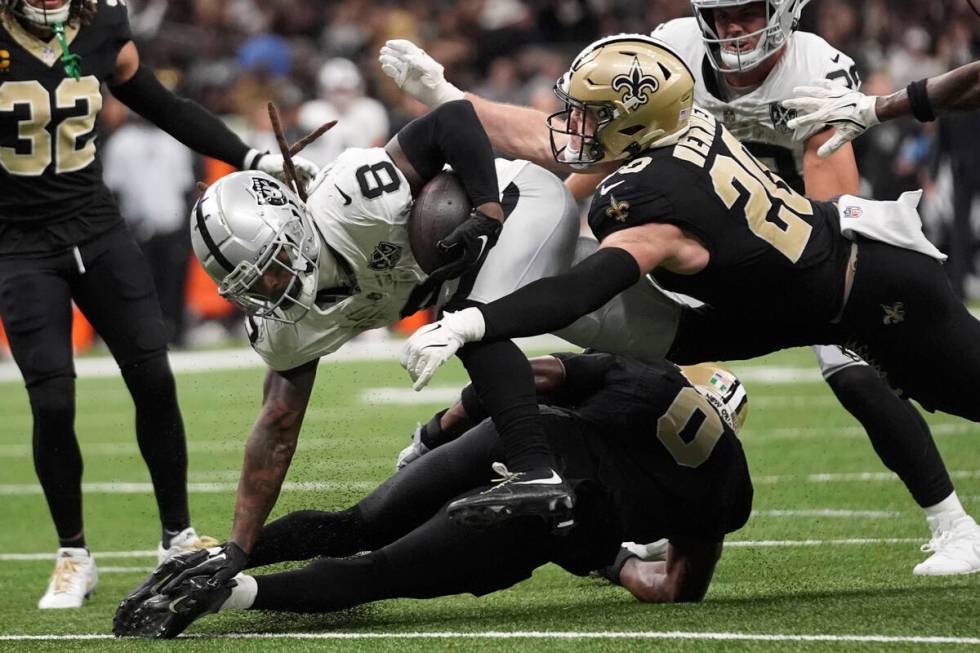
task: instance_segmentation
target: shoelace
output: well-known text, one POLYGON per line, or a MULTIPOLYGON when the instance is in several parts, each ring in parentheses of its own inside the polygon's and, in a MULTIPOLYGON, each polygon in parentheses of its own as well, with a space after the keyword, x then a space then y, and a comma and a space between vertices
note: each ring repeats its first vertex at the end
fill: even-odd
POLYGON ((939 550, 953 538, 953 530, 942 531, 938 536, 934 536, 928 543, 921 545, 920 550, 924 552, 935 552, 939 550))
POLYGON ((66 557, 62 557, 58 561, 52 575, 54 580, 54 593, 64 593, 70 591, 71 587, 72 576, 77 572, 77 563, 70 558, 66 557))
POLYGON ((220 542, 216 539, 212 537, 204 535, 205 536, 198 536, 198 539, 189 545, 181 546, 180 548, 182 552, 193 551, 215 547, 220 545, 220 542))
POLYGON ((521 474, 510 472, 504 463, 500 462, 493 462, 491 466, 494 472, 496 472, 502 478, 493 479, 493 483, 506 484, 518 478, 521 474))

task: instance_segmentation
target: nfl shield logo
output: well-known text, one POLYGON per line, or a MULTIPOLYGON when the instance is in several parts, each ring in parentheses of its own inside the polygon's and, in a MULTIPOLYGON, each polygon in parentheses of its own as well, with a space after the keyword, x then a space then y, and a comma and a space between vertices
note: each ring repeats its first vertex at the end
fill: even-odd
POLYGON ((857 206, 849 206, 845 208, 843 213, 845 218, 857 219, 860 218, 863 213, 861 208, 857 206))

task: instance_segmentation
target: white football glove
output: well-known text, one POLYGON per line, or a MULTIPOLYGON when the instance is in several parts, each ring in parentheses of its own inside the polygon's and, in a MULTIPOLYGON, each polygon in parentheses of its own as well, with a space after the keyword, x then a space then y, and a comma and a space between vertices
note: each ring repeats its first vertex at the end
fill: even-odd
POLYGON ((818 155, 823 158, 833 153, 845 144, 879 123, 875 108, 877 96, 869 96, 842 86, 830 80, 820 80, 813 86, 802 86, 794 88, 794 92, 798 97, 782 101, 784 108, 798 111, 798 115, 786 123, 790 130, 818 125, 828 125, 836 128, 836 133, 818 149, 818 155))
POLYGON ((423 424, 417 424, 413 436, 412 444, 402 450, 399 454, 396 463, 396 471, 399 470, 422 457, 431 450, 421 441, 421 436, 423 429, 423 424))
POLYGON ((465 96, 460 89, 447 81, 444 76, 444 67, 411 41, 400 39, 387 41, 379 53, 379 60, 383 72, 393 79, 399 88, 429 107, 435 107, 447 102, 461 99, 465 96))
POLYGON ((485 322, 481 311, 476 307, 464 309, 454 313, 445 313, 441 320, 418 329, 407 341, 402 352, 400 363, 408 372, 413 382, 413 389, 419 391, 428 383, 438 368, 451 358, 461 346, 469 342, 481 340, 485 332, 485 322))
MULTIPOLYGON (((256 170, 266 173, 281 181, 285 181, 283 167, 283 158, 281 154, 267 152, 263 153, 252 150, 246 158, 247 169, 256 170)), ((296 171, 297 180, 305 189, 319 172, 319 166, 313 162, 301 156, 292 156, 292 160, 296 171)))

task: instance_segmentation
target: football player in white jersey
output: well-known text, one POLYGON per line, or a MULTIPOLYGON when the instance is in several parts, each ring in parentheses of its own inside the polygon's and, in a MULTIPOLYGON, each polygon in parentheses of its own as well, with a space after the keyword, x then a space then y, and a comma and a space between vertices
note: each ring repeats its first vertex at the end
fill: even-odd
MULTIPOLYGON (((275 501, 292 457, 320 360, 363 331, 389 325, 425 306, 456 307, 491 302, 532 281, 566 271, 573 263, 579 231, 578 208, 569 191, 555 175, 527 161, 494 160, 489 142, 469 102, 450 102, 403 128, 385 148, 350 148, 323 170, 311 184, 305 205, 287 186, 260 172, 230 174, 208 188, 192 213, 192 244, 203 266, 219 284, 219 293, 246 309, 248 334, 253 347, 268 365, 262 407, 247 444, 231 536, 204 572, 231 578, 241 567, 275 501), (474 253, 467 271, 455 262, 427 276, 418 265, 408 242, 407 223, 415 195, 447 163, 452 166, 477 210, 446 240, 474 253)), ((538 409, 530 366, 510 340, 461 352, 460 356, 499 428, 509 474, 492 492, 480 494, 477 510, 503 517, 537 514, 560 527, 571 524, 569 513, 574 495, 552 466, 551 451, 538 428, 538 409)), ((622 328, 603 329, 628 312, 623 301, 636 303, 640 311, 659 302, 678 308, 645 282, 560 333, 580 346, 624 341, 622 328)), ((469 519, 464 502, 459 517, 469 519)))
MULTIPOLYGON (((853 61, 815 34, 794 32, 805 0, 691 0, 695 17, 673 20, 655 29, 653 36, 668 43, 687 62, 695 77, 695 102, 709 111, 794 188, 817 200, 858 192, 858 173, 850 146, 839 147, 828 159, 817 154, 834 133, 818 124, 790 128, 787 124, 795 115, 780 104, 793 95, 793 88, 821 78, 851 90, 860 84, 853 61)), ((980 527, 963 509, 925 421, 909 402, 901 399, 859 358, 836 346, 814 346, 824 377, 847 410, 861 421, 883 463, 898 474, 926 515, 933 539, 922 548, 934 554, 913 569, 916 575, 947 575, 980 571, 980 527)), ((556 167, 542 112, 494 103, 468 93, 496 148, 508 154, 556 167)), ((441 66, 409 41, 393 41, 384 46, 380 58, 382 67, 403 89, 431 106, 465 95, 444 78, 441 66)), ((589 198, 609 170, 590 174, 573 174, 566 182, 578 199, 589 198)), ((664 326, 651 323, 652 330, 663 332, 664 326)))

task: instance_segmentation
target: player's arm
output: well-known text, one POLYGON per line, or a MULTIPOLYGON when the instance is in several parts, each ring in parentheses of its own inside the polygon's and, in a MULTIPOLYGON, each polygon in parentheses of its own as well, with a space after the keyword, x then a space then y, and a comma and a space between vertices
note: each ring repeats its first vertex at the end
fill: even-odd
POLYGON ((803 159, 803 174, 805 185, 805 196, 815 200, 827 200, 843 194, 857 195, 859 191, 860 181, 852 146, 848 142, 824 159, 818 155, 819 150, 833 135, 833 130, 824 130, 810 137, 805 143, 803 159))
POLYGON ((921 120, 929 120, 928 115, 937 111, 966 111, 980 108, 980 61, 967 64, 941 75, 918 82, 914 82, 904 89, 887 96, 878 96, 875 101, 875 110, 880 122, 911 115, 921 120), (921 84, 921 90, 912 87, 921 84))
POLYGON ((236 497, 234 519, 229 541, 236 543, 246 554, 250 551, 277 499, 296 447, 300 430, 314 383, 318 361, 314 361, 288 371, 268 370, 265 381, 262 406, 246 444, 244 460, 236 497))
POLYGON ((697 602, 702 600, 706 594, 722 549, 722 543, 687 538, 679 539, 674 538, 668 545, 666 561, 647 562, 631 555, 625 555, 618 576, 618 582, 641 601, 658 603, 697 602))
MULTIPOLYGON (((256 169, 282 178, 282 155, 260 152, 250 148, 216 116, 197 103, 177 96, 162 85, 151 69, 141 65, 137 47, 130 40, 120 49, 113 77, 109 82, 109 88, 117 99, 194 151, 222 161, 240 169, 256 169)), ((294 157, 294 164, 301 182, 308 183, 319 171, 316 165, 300 157, 294 157)))
POLYGON ((581 202, 591 197, 602 180, 607 176, 607 172, 602 172, 594 173, 591 172, 587 173, 573 173, 566 178, 565 184, 577 201, 581 202))

